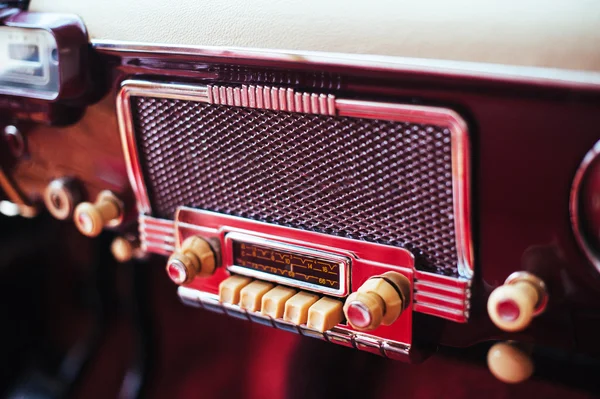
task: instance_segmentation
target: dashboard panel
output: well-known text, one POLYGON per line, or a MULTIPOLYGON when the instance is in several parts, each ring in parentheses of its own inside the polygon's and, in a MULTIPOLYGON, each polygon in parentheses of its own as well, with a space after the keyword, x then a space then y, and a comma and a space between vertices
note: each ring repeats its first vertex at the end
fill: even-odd
MULTIPOLYGON (((54 217, 74 224, 85 236, 96 237, 106 229, 119 236, 112 246, 116 258, 154 259, 165 268, 164 277, 174 283, 172 292, 186 305, 402 361, 420 362, 438 345, 465 347, 484 341, 508 340, 549 347, 593 357, 600 355, 595 336, 600 326, 600 276, 596 267, 599 249, 593 228, 596 168, 592 167, 599 137, 600 75, 596 71, 597 51, 590 54, 584 44, 570 50, 575 56, 554 59, 544 50, 515 59, 505 54, 462 56, 459 47, 454 56, 469 61, 512 59, 519 64, 586 69, 582 71, 392 57, 400 49, 381 41, 369 50, 378 56, 317 52, 332 43, 279 41, 291 51, 197 45, 171 31, 152 31, 165 44, 131 42, 132 27, 121 23, 112 37, 86 13, 95 10, 93 5, 81 12, 92 35, 80 68, 93 62, 96 97, 84 94, 89 87, 74 96, 52 98, 9 90, 14 82, 0 82, 0 119, 2 131, 2 211, 30 217, 47 209, 54 217), (54 117, 67 112, 68 121, 54 117)), ((51 49, 22 47, 19 37, 8 42, 9 59, 36 63, 51 49)), ((525 366, 521 376, 509 377, 490 359, 490 370, 503 381, 518 382, 533 372, 525 366)), ((503 343, 488 355, 530 361, 503 343)), ((40 30, 49 28, 35 13, 18 13, 6 19, 38 21, 40 30)), ((84 26, 76 16, 54 19, 72 27, 84 26)), ((357 44, 350 50, 348 40, 335 51, 367 53, 357 44)), ((47 11, 50 3, 34 0, 31 9, 47 11)), ((12 34, 14 27, 0 25, 0 34, 12 34)), ((202 44, 221 44, 210 34, 202 44)), ((584 31, 588 25, 581 23, 573 31, 584 31)), ((239 38, 226 43, 245 45, 239 38)), ((376 9, 364 18, 377 18, 376 9)), ((265 39, 264 47, 278 47, 265 39)))

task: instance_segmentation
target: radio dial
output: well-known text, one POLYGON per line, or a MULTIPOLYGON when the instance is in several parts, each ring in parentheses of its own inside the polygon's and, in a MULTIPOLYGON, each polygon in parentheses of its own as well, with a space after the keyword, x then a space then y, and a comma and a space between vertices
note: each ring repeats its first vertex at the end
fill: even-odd
POLYGON ((380 276, 373 277, 368 280, 355 292, 350 295, 345 302, 344 313, 349 324, 355 329, 361 331, 368 331, 376 329, 381 325, 389 325, 396 321, 402 312, 408 305, 410 292, 410 281, 403 275, 396 272, 387 272, 380 276))
POLYGON ((197 276, 206 276, 210 275, 214 272, 216 265, 215 258, 215 254, 210 245, 207 241, 197 236, 191 236, 184 241, 181 246, 181 250, 176 252, 169 258, 166 269, 169 276, 174 283, 179 284, 184 284, 190 282, 197 276))

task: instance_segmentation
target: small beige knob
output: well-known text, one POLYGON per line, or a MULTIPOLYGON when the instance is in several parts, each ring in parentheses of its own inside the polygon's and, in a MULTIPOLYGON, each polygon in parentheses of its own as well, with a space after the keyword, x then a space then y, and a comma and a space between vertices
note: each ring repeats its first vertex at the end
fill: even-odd
POLYGON ((487 306, 489 316, 496 326, 505 331, 511 332, 520 331, 528 327, 534 316, 542 312, 547 300, 547 296, 544 283, 537 277, 525 272, 519 272, 512 275, 506 280, 505 284, 495 289, 491 294, 488 300, 487 306))
POLYGON ((123 215, 123 206, 121 201, 110 191, 104 191, 99 194, 95 203, 84 202, 79 204, 75 209, 74 218, 75 225, 82 234, 91 237, 95 237, 100 234, 104 227, 115 227, 121 223, 123 215))
POLYGON ((139 241, 134 237, 129 235, 125 237, 119 236, 114 239, 111 245, 111 252, 113 256, 118 262, 123 263, 127 262, 134 258, 138 259, 142 259, 147 254, 141 249, 139 241))
POLYGON ((501 381, 512 384, 522 382, 528 379, 532 374, 534 370, 534 366, 530 356, 518 348, 514 344, 508 343, 497 343, 491 347, 488 352, 487 359, 488 366, 492 374, 501 381))
POLYGON ((355 292, 350 295, 346 300, 343 310, 349 324, 355 329, 361 331, 369 331, 377 328, 381 325, 389 325, 396 321, 402 312, 408 305, 410 293, 410 281, 403 275, 396 272, 387 272, 380 276, 373 277, 368 280, 355 292))
POLYGON ((193 280, 196 276, 208 276, 214 273, 216 265, 215 253, 209 243, 205 240, 197 236, 190 236, 181 244, 181 249, 170 256, 167 263, 166 269, 169 276, 174 283, 179 284, 183 284, 188 283, 193 280))

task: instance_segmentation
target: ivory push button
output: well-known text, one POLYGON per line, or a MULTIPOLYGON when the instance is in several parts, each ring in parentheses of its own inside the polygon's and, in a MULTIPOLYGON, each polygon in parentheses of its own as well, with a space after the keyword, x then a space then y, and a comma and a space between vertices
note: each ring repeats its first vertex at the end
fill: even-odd
POLYGON ((282 286, 277 286, 269 291, 262 297, 261 312, 263 315, 268 316, 275 319, 282 318, 284 314, 285 306, 286 301, 292 297, 296 292, 294 289, 282 286))
POLYGON ((222 281, 219 286, 219 302, 237 305, 240 301, 240 294, 242 289, 252 281, 251 278, 247 277, 234 275, 222 281))
POLYGON ((266 282, 256 280, 242 288, 240 294, 240 308, 250 311, 260 311, 263 296, 273 288, 273 284, 266 282))
POLYGON ((512 332, 524 330, 531 323, 532 319, 543 311, 546 305, 548 298, 545 286, 542 280, 532 274, 525 272, 516 272, 511 275, 502 286, 495 289, 491 294, 488 300, 487 307, 489 316, 496 326, 505 331, 512 332))
POLYGON ((322 332, 329 330, 334 327, 342 321, 344 316, 343 311, 343 305, 341 301, 325 297, 323 297, 311 306, 308 311, 308 316, 307 327, 322 332))
POLYGON ((177 251, 169 257, 166 268, 167 273, 173 282, 177 284, 184 284, 190 282, 197 276, 206 276, 210 275, 214 272, 216 265, 215 254, 210 245, 207 241, 197 236, 190 236, 181 244, 181 249, 177 251))
POLYGON ((115 227, 121 223, 123 216, 123 204, 111 191, 103 191, 98 196, 95 203, 83 202, 78 205, 75 209, 74 216, 74 221, 76 226, 81 233, 90 237, 95 237, 100 234, 104 227, 115 227))
POLYGON ((309 308, 319 299, 318 295, 305 292, 299 292, 288 300, 285 305, 284 316, 284 320, 297 325, 305 324, 307 321, 309 308))
POLYGON ((355 329, 361 331, 367 331, 375 329, 381 325, 390 325, 398 318, 404 309, 408 306, 410 291, 410 281, 403 275, 396 272, 387 272, 382 275, 372 277, 365 282, 357 291, 347 297, 344 307, 344 313, 349 324, 355 329))

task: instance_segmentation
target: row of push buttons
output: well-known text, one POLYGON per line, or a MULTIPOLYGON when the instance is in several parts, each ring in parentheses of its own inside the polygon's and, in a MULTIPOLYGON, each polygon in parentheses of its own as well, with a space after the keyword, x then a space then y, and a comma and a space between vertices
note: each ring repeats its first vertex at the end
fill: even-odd
POLYGON ((305 325, 310 329, 321 332, 329 330, 342 322, 344 318, 342 301, 326 297, 321 297, 312 293, 301 291, 297 291, 291 288, 283 286, 276 286, 271 283, 252 279, 248 277, 234 275, 223 281, 219 287, 219 301, 224 304, 238 305, 241 309, 251 312, 258 312, 267 317, 274 319, 282 319, 286 322, 296 325, 305 325))
MULTIPOLYGON (((191 306, 199 307, 212 312, 226 314, 243 320, 255 322, 267 326, 336 344, 380 355, 393 359, 407 361, 410 357, 410 345, 383 339, 359 332, 350 330, 342 326, 336 326, 323 332, 310 328, 305 324, 300 325, 287 321, 283 318, 273 318, 264 314, 260 311, 250 311, 242 309, 240 305, 221 302, 218 296, 186 287, 179 287, 178 295, 183 302, 191 306)), ((285 305, 283 311, 285 315, 285 305)))

